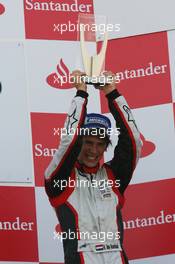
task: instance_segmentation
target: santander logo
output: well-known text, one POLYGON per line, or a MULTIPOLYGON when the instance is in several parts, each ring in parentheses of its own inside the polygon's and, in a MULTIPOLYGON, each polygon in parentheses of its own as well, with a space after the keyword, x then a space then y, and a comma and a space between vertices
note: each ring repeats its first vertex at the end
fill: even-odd
POLYGON ((0 15, 1 15, 5 12, 5 8, 3 4, 0 3, 0 15))
POLYGON ((150 141, 146 140, 142 134, 140 134, 141 139, 143 143, 143 145, 141 154, 141 158, 143 158, 150 155, 154 152, 156 148, 155 144, 150 141))
POLYGON ((57 72, 54 72, 49 75, 46 79, 46 81, 51 87, 59 89, 68 89, 73 88, 73 86, 70 80, 70 72, 68 68, 63 61, 63 60, 61 57, 59 64, 57 66, 57 72))

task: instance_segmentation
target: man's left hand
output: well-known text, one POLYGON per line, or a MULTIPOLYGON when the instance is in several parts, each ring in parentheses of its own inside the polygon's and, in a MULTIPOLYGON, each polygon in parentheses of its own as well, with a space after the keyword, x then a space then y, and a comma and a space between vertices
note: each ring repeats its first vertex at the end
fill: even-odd
POLYGON ((110 83, 103 86, 102 86, 101 90, 105 93, 105 95, 116 89, 115 76, 115 74, 110 71, 107 71, 103 72, 103 75, 107 77, 107 78, 110 82, 110 83))

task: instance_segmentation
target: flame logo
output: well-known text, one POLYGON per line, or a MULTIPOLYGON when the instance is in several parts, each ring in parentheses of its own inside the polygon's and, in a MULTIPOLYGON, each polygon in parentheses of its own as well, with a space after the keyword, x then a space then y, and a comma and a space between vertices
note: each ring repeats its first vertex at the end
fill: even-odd
POLYGON ((141 153, 141 158, 143 158, 150 155, 154 152, 156 148, 155 144, 150 141, 147 141, 141 133, 140 135, 141 139, 143 143, 143 145, 141 153))
POLYGON ((0 3, 0 15, 2 15, 5 11, 5 7, 0 3))
POLYGON ((57 72, 55 72, 51 74, 47 77, 46 81, 51 87, 59 89, 68 89, 73 88, 73 84, 70 81, 70 72, 61 57, 60 62, 57 66, 57 72))

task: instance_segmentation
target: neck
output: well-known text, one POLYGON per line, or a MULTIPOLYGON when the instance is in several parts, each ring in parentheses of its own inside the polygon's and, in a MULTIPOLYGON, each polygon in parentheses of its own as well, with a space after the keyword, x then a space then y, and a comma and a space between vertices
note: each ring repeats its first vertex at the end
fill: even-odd
POLYGON ((82 163, 78 160, 77 159, 76 166, 80 171, 87 173, 96 173, 98 171, 99 167, 99 162, 97 165, 93 167, 89 167, 82 163))

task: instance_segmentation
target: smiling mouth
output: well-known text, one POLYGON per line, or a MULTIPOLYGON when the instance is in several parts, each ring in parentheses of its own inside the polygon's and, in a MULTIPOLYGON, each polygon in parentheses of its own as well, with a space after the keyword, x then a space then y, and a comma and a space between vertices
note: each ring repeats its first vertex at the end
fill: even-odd
POLYGON ((97 157, 94 157, 87 155, 88 160, 92 160, 93 161, 97 159, 97 157))

